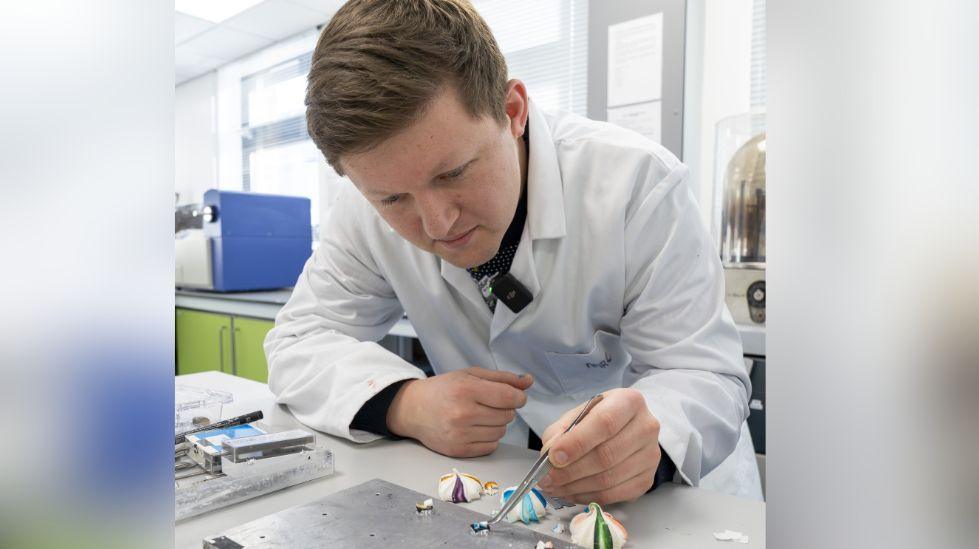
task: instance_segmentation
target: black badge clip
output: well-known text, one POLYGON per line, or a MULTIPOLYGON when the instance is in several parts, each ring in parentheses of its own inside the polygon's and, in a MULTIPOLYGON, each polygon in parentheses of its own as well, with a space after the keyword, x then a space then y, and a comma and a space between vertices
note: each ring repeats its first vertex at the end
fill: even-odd
POLYGON ((533 297, 529 290, 523 285, 509 272, 495 280, 492 287, 492 293, 514 313, 518 313, 533 301, 533 297))

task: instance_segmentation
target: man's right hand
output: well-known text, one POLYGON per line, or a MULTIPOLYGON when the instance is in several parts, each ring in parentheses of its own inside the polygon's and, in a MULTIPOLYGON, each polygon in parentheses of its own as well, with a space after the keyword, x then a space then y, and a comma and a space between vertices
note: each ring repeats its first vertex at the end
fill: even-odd
POLYGON ((515 411, 526 403, 525 390, 533 384, 533 378, 529 375, 517 376, 516 374, 477 367, 470 368, 407 382, 399 390, 388 410, 386 419, 389 430, 395 435, 415 439, 436 452, 452 457, 473 457, 493 453, 505 433, 506 427, 515 417, 515 411))

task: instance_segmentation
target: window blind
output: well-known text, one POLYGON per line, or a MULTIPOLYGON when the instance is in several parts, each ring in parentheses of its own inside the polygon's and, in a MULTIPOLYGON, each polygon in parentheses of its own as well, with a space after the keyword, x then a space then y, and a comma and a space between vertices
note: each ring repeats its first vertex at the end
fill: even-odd
POLYGON ((767 69, 766 46, 766 0, 753 0, 752 13, 751 48, 750 68, 751 72, 750 81, 750 99, 752 109, 765 107, 767 100, 767 69))
POLYGON ((510 77, 522 80, 527 86, 530 97, 541 107, 548 110, 562 109, 586 116, 587 58, 588 0, 537 0, 530 2, 523 0, 476 0, 474 6, 487 22, 495 36, 507 62, 510 77))
MULTIPOLYGON (((324 165, 325 161, 308 136, 303 102, 315 33, 284 43, 274 45, 219 71, 219 87, 237 86, 234 90, 219 91, 220 98, 235 95, 233 108, 223 110, 221 139, 234 139, 240 143, 236 153, 224 152, 221 159, 222 173, 240 175, 240 189, 248 191, 307 196, 312 200, 314 225, 322 223, 341 187, 350 183, 324 165)), ((506 59, 510 77, 524 80, 530 96, 540 108, 565 110, 586 115, 588 0, 476 0, 473 5, 490 26, 506 59)))

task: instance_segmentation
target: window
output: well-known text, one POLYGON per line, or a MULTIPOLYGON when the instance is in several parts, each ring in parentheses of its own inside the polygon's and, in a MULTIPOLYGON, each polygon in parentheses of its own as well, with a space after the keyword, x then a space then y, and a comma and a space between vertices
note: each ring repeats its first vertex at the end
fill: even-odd
POLYGON ((328 166, 306 131, 304 97, 311 56, 318 34, 317 30, 311 30, 218 69, 218 176, 220 188, 250 192, 303 196, 311 199, 311 222, 315 232, 327 214, 340 188, 349 182, 335 174, 328 166))
POLYGON ((767 69, 766 46, 766 0, 753 0, 752 11, 751 50, 751 70, 750 89, 751 105, 752 109, 765 108, 767 101, 767 69))
POLYGON ((242 190, 264 193, 305 196, 311 198, 312 224, 317 226, 320 209, 318 187, 319 163, 323 162, 322 156, 309 137, 306 127, 304 101, 307 74, 310 67, 311 51, 241 79, 241 178, 242 190))
POLYGON ((588 0, 536 0, 530 3, 523 0, 475 0, 474 5, 491 28, 506 59, 511 78, 518 78, 526 83, 529 95, 541 107, 548 110, 561 109, 585 116, 587 109, 586 95, 587 83, 587 25, 588 0))
MULTIPOLYGON (((218 69, 217 97, 218 125, 218 179, 220 188, 255 192, 306 196, 312 201, 311 217, 314 228, 323 223, 342 187, 351 183, 330 169, 306 131, 304 97, 311 57, 319 32, 311 30, 218 69)), ((562 109, 586 115, 587 59, 587 0, 540 0, 530 3, 520 0, 475 0, 474 5, 491 27, 505 56, 511 76, 524 81, 533 100, 544 109, 562 109)))

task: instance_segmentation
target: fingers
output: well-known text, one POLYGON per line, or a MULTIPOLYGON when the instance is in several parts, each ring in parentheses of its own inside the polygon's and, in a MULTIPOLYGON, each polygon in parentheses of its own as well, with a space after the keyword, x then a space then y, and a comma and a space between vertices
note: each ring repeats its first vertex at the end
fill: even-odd
POLYGON ((499 409, 477 404, 469 421, 472 425, 483 426, 505 426, 515 419, 516 413, 515 409, 499 409))
MULTIPOLYGON (((659 463, 661 455, 658 445, 648 445, 637 450, 617 464, 609 468, 597 470, 594 474, 560 485, 541 486, 544 491, 550 495, 566 498, 573 495, 582 494, 599 493, 613 488, 622 482, 645 473, 651 477, 659 463)), ((589 458, 598 452, 593 450, 585 459, 589 458)))
POLYGON ((456 407, 444 412, 442 424, 446 425, 463 427, 474 426, 505 426, 515 419, 516 413, 514 409, 497 409, 473 402, 465 406, 456 407))
POLYGON ((492 427, 488 426, 472 426, 467 431, 466 440, 471 443, 490 443, 499 441, 506 434, 506 426, 500 426, 492 427))
MULTIPOLYGON (((563 468, 553 468, 540 484, 545 489, 561 489, 566 493, 573 493, 583 490, 566 487, 570 483, 612 470, 639 451, 648 448, 644 457, 658 460, 658 424, 651 421, 633 420, 615 436, 609 440, 597 446, 582 458, 563 468)), ((632 471, 626 478, 636 475, 639 471, 632 471)))
POLYGON ((612 438, 628 424, 640 409, 645 410, 645 402, 641 394, 637 391, 629 389, 615 392, 613 397, 612 391, 600 402, 570 431, 556 437, 550 447, 550 460, 555 467, 561 468, 578 461, 598 445, 612 438))
POLYGON ((393 432, 406 433, 434 451, 453 457, 469 457, 483 455, 493 452, 506 432, 506 426, 516 418, 516 410, 527 402, 523 391, 503 381, 509 381, 528 387, 533 379, 517 379, 516 374, 473 368, 463 371, 456 371, 405 384, 395 397, 388 414, 388 422, 393 432), (487 378, 505 380, 496 381, 487 378))
POLYGON ((508 384, 517 389, 521 390, 525 390, 529 388, 534 382, 534 377, 530 374, 519 374, 515 378, 504 381, 503 382, 508 384))
POLYGON ((492 370, 476 367, 466 368, 467 373, 473 377, 475 382, 472 386, 474 390, 473 399, 479 403, 496 409, 514 409, 522 407, 526 402, 526 397, 524 390, 532 385, 534 379, 529 375, 519 376, 511 372, 492 370))
POLYGON ((628 501, 634 501, 647 492, 653 486, 655 470, 643 472, 619 484, 604 490, 575 494, 564 499, 583 504, 594 502, 604 506, 613 503, 628 501))
POLYGON ((468 445, 464 454, 457 457, 477 457, 490 454, 496 450, 500 444, 498 441, 478 443, 468 445))
POLYGON ((523 390, 518 389, 505 383, 491 381, 479 378, 475 378, 473 397, 476 402, 493 408, 502 409, 516 409, 525 405, 527 398, 523 390))
POLYGON ((451 427, 439 432, 430 445, 425 445, 440 453, 453 457, 469 457, 479 455, 485 455, 495 450, 500 440, 506 433, 506 426, 470 426, 451 427))
POLYGON ((448 457, 461 458, 477 457, 487 455, 495 451, 499 445, 498 441, 492 442, 466 443, 458 443, 442 446, 433 445, 428 447, 433 450, 448 457))
POLYGON ((512 409, 499 409, 486 406, 474 402, 464 406, 456 407, 443 413, 442 425, 464 428, 471 426, 505 426, 515 419, 516 412, 512 409))
POLYGON ((516 374, 511 372, 496 370, 491 370, 474 366, 466 369, 467 373, 473 376, 489 381, 507 384, 514 388, 521 390, 525 390, 533 384, 533 376, 529 374, 516 374))
POLYGON ((555 441, 557 436, 564 432, 578 414, 585 403, 582 404, 566 412, 555 422, 546 428, 541 437, 542 441, 541 453, 548 450, 551 444, 555 441))

